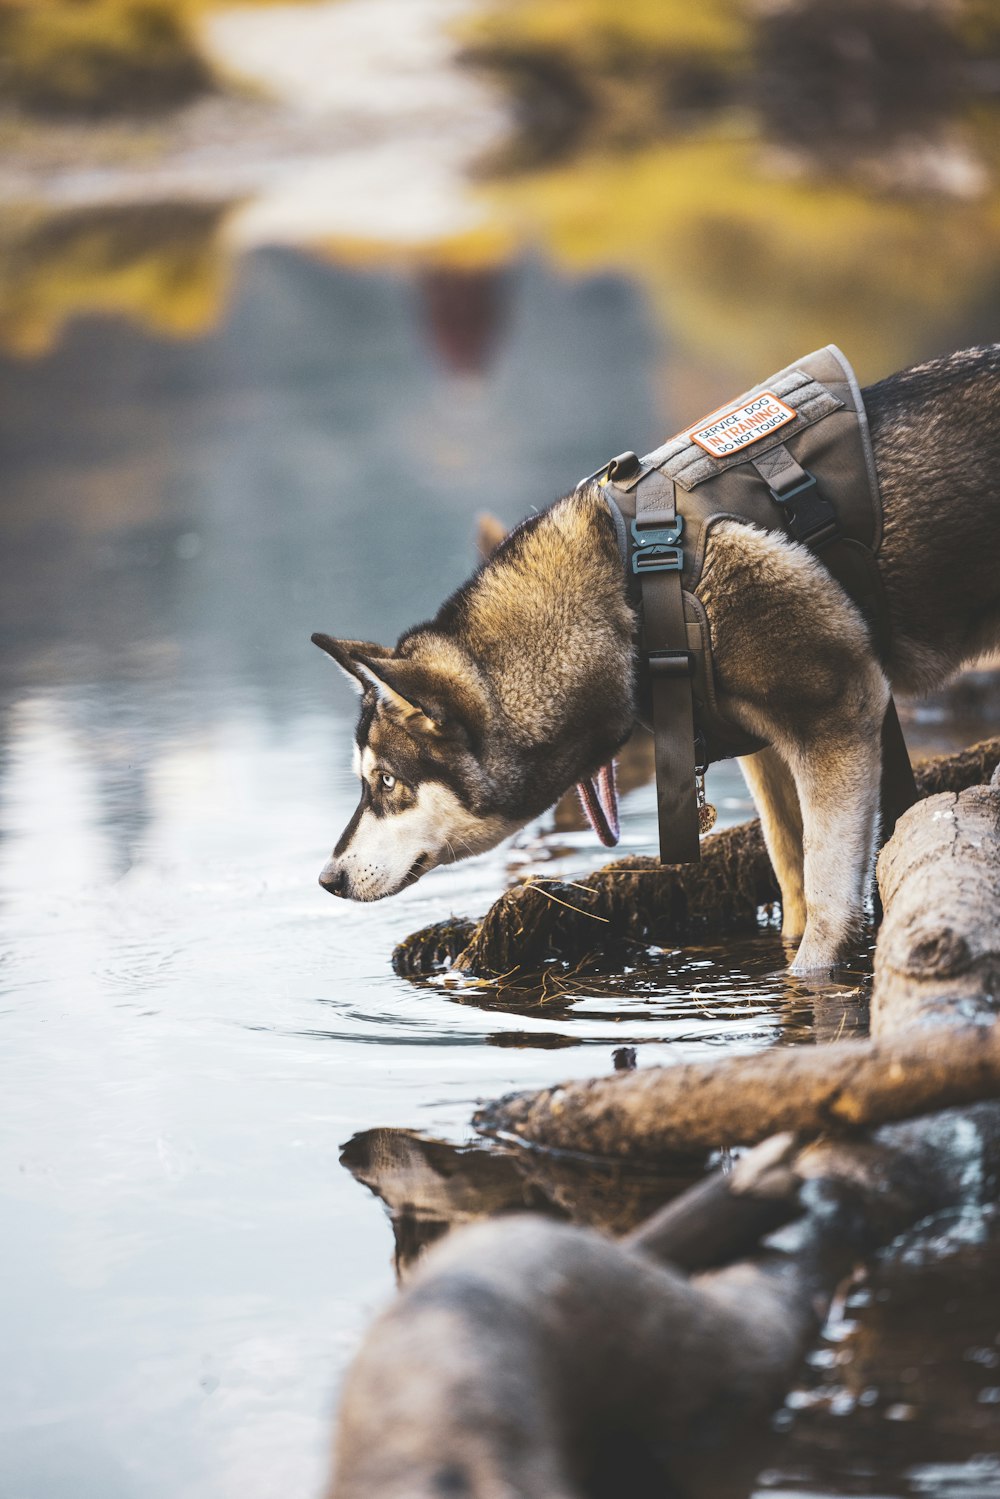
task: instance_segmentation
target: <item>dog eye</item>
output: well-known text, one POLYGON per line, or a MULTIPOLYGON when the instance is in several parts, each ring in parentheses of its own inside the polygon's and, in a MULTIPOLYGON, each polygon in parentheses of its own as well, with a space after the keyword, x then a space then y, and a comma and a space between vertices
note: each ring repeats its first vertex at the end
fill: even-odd
POLYGON ((388 790, 392 790, 396 784, 396 778, 391 774, 387 772, 382 772, 380 778, 382 785, 388 790))

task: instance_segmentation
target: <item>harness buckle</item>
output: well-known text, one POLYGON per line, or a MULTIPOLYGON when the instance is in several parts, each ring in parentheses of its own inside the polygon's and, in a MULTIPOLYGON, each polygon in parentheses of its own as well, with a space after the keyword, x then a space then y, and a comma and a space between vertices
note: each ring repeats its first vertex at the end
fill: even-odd
POLYGON ((837 537, 840 529, 835 510, 828 500, 818 491, 816 477, 807 470, 802 470, 807 477, 792 488, 779 491, 769 485, 769 491, 773 500, 787 510, 789 528, 794 539, 812 547, 821 546, 837 537), (794 504, 789 505, 790 501, 803 496, 794 504))
POLYGON ((634 575, 662 571, 681 571, 683 567, 683 552, 679 546, 659 545, 652 545, 645 549, 637 551, 632 555, 632 568, 634 575))
POLYGON ((815 487, 817 482, 814 476, 809 470, 801 470, 806 476, 803 480, 793 487, 779 491, 773 487, 769 486, 770 493, 777 502, 782 504, 808 489, 815 487))
POLYGON ((693 672, 693 662, 692 651, 661 649, 648 652, 646 658, 650 672, 655 675, 692 677, 693 672))
POLYGON ((683 531, 683 516, 678 515, 668 526, 652 527, 642 530, 638 519, 632 519, 630 528, 635 547, 632 556, 632 570, 634 574, 659 571, 681 571, 683 567, 683 552, 680 544, 683 531))

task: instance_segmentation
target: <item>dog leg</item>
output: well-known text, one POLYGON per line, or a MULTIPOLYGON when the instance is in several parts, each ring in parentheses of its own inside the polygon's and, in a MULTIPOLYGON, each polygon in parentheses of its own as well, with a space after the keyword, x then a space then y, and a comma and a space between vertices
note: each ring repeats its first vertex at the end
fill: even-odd
POLYGON ((782 937, 791 940, 802 938, 806 923, 806 903, 804 883, 803 834, 802 818, 796 786, 791 771, 772 746, 740 759, 740 766, 759 813, 765 842, 781 892, 782 914, 782 937))
MULTIPOLYGON (((715 666, 722 710, 773 748, 794 776, 803 828, 803 879, 806 907, 805 934, 791 970, 797 974, 827 970, 842 956, 861 926, 864 894, 870 871, 880 794, 881 730, 889 695, 888 682, 874 654, 865 618, 813 556, 784 537, 722 522, 713 530, 699 589, 715 642, 715 666)), ((783 886, 781 853, 777 854, 776 871, 783 886)))
POLYGON ((807 917, 803 939, 791 968, 793 974, 802 975, 830 969, 860 935, 863 923, 863 901, 871 871, 879 812, 881 753, 879 725, 877 721, 845 734, 842 724, 839 736, 810 736, 810 751, 790 757, 797 786, 803 826, 804 880, 807 917))

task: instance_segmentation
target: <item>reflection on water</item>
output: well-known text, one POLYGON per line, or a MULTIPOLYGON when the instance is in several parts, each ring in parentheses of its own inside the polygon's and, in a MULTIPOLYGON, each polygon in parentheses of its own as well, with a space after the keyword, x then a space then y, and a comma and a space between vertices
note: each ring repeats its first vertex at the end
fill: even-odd
MULTIPOLYGON (((716 1046, 813 1043, 867 1031, 867 980, 870 970, 867 954, 859 954, 855 971, 844 968, 831 983, 803 983, 786 973, 787 953, 776 932, 714 944, 664 950, 632 946, 610 951, 596 972, 581 967, 568 974, 556 962, 536 974, 518 974, 505 983, 447 973, 422 984, 442 991, 458 1003, 542 1021, 586 1018, 586 1040, 638 1047, 648 1040, 666 1040, 685 1044, 706 1055, 716 1046)), ((577 1045, 585 1040, 573 1030, 577 1045)))
MULTIPOLYGON (((668 56, 682 33, 705 66, 677 68, 654 129, 628 135, 628 96, 613 80, 560 150, 474 185, 457 170, 492 133, 468 74, 427 123, 408 46, 464 4, 407 0, 389 87, 368 88, 385 8, 347 1, 289 10, 355 41, 351 84, 297 114, 288 100, 267 159, 256 155, 269 116, 244 99, 252 148, 226 112, 179 117, 117 158, 120 139, 81 133, 68 166, 58 140, 0 231, 0 630, 0 893, 5 941, 0 956, 0 1207, 4 1244, 0 1491, 33 1499, 210 1499, 318 1491, 337 1376, 394 1275, 452 1221, 527 1206, 620 1230, 682 1183, 644 1178, 470 1145, 467 1125, 477 1099, 610 1069, 615 1050, 634 1046, 639 1066, 779 1043, 813 1043, 865 1027, 864 965, 823 987, 791 982, 775 932, 734 945, 629 953, 619 973, 560 975, 516 991, 447 978, 417 987, 392 976, 388 955, 402 935, 452 914, 479 915, 513 877, 590 870, 606 856, 564 810, 491 856, 434 874, 386 906, 353 907, 324 897, 314 878, 356 799, 349 768, 354 702, 307 638, 317 628, 387 641, 432 610, 470 567, 478 511, 512 523, 626 445, 644 448, 809 345, 837 338, 866 373, 997 332, 997 210, 988 104, 956 121, 979 186, 877 190, 860 149, 836 182, 806 140, 779 158, 761 148, 784 128, 738 92, 758 76, 730 5, 628 7, 628 21, 668 56), (396 1249, 378 1205, 351 1173, 390 1205, 396 1249), (332 175, 294 172, 321 152, 332 175), (306 222, 305 249, 274 246, 306 222)), ((921 1410, 919 1450, 902 1445, 876 1466, 878 1492, 928 1492, 926 1474, 968 1456, 970 1423, 951 1442, 951 1407, 931 1389, 921 1410)), ((976 737, 998 701, 994 677, 969 685, 960 722, 944 697, 909 722, 928 748, 976 737)), ((652 850, 656 816, 640 753, 622 811, 625 852, 652 850)), ((580 92, 592 80, 595 0, 570 17, 561 73, 580 92)), ((805 1430, 799 1486, 873 1492, 805 1430)), ((728 824, 749 812, 737 771, 721 766, 708 790, 728 824)), ((986 1350, 1000 1320, 986 1279, 977 1294, 986 1350)), ((846 109, 836 67, 816 97, 846 109)), ((533 7, 541 36, 556 8, 533 7)))
POLYGON ((914 1499, 992 1499, 1000 1490, 1000 1351, 996 1335, 1000 1242, 996 1222, 976 1214, 916 1229, 882 1256, 869 1275, 858 1275, 837 1306, 799 1387, 792 1393, 777 1421, 782 1437, 776 1469, 761 1476, 762 1494, 826 1491, 833 1473, 838 1495, 899 1495, 914 1499))
POLYGON ((656 1173, 631 1166, 580 1159, 564 1154, 504 1146, 457 1146, 407 1130, 377 1129, 359 1132, 346 1145, 340 1162, 388 1208, 395 1241, 397 1275, 403 1279, 426 1248, 453 1228, 485 1217, 520 1211, 536 1211, 621 1235, 631 1230, 663 1204, 702 1177, 700 1161, 678 1162, 671 1171, 656 1173))
POLYGON ((39 355, 53 347, 64 326, 80 315, 109 312, 126 315, 158 333, 185 338, 205 332, 220 315, 229 286, 229 262, 220 238, 231 206, 227 203, 168 203, 146 205, 140 210, 121 205, 106 205, 50 215, 35 207, 7 213, 0 229, 0 346, 21 355, 39 355))
MULTIPOLYGON (((859 1273, 836 1301, 822 1338, 773 1423, 775 1435, 768 1470, 760 1475, 760 1494, 943 1496, 947 1499, 989 1499, 1000 1491, 1000 1357, 997 1293, 1000 1247, 996 1216, 969 1210, 919 1225, 882 1254, 868 1274, 859 1273)), ((678 1161, 662 1174, 515 1145, 454 1145, 404 1129, 375 1129, 358 1133, 346 1145, 341 1161, 387 1208, 395 1242, 397 1275, 404 1280, 425 1249, 449 1232, 482 1217, 531 1210, 616 1234, 625 1233, 701 1177, 700 1163, 678 1161)))
MULTIPOLYGON (((307 640, 316 625, 389 639, 432 606, 467 569, 480 506, 511 520, 616 447, 623 430, 654 442, 653 373, 660 356, 636 288, 607 276, 568 283, 531 261, 510 268, 499 289, 503 309, 474 378, 443 355, 419 287, 399 276, 337 270, 288 251, 254 255, 239 268, 231 310, 217 332, 194 343, 160 342, 112 320, 80 324, 46 360, 1 365, 4 492, 0 897, 3 903, 0 1196, 9 1271, 0 1283, 6 1349, 0 1471, 10 1492, 76 1499, 82 1473, 109 1495, 172 1499, 316 1491, 325 1462, 329 1410, 339 1370, 392 1280, 393 1253, 379 1207, 336 1164, 344 1141, 417 1128, 442 1148, 413 1145, 433 1175, 463 1139, 477 1099, 610 1068, 617 1047, 636 1046, 639 1065, 835 1035, 863 1024, 864 984, 856 975, 820 990, 789 981, 775 933, 742 945, 644 954, 621 976, 577 975, 570 990, 499 1003, 489 986, 413 985, 392 977, 388 955, 403 934, 453 912, 478 913, 526 866, 557 874, 598 865, 606 855, 581 831, 529 829, 518 848, 441 871, 383 907, 334 904, 315 887, 315 874, 355 800, 349 765, 354 703, 307 640)), ((491 1164, 503 1200, 621 1225, 673 1189, 536 1161, 528 1172, 491 1164)), ((648 851, 656 834, 652 789, 639 785, 623 803, 625 849, 648 851)), ((402 1261, 440 1231, 441 1220, 417 1208, 397 1214, 402 1261)), ((729 822, 748 812, 737 773, 723 766, 710 793, 729 822)), ((346 1160, 367 1182, 367 1167, 356 1139, 346 1160)))

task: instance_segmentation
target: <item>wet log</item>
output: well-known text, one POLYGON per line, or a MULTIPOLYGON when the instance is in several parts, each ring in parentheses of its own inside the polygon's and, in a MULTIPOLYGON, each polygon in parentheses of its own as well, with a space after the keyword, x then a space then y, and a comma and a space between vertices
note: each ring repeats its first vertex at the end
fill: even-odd
POLYGON ((750 1253, 763 1237, 798 1216, 800 1179, 795 1170, 801 1144, 795 1135, 777 1135, 742 1157, 731 1171, 718 1170, 659 1209, 622 1240, 657 1260, 689 1272, 722 1266, 750 1253))
MULTIPOLYGON (((768 1148, 756 1181, 798 1215, 748 1258, 691 1279, 662 1261, 672 1242, 668 1225, 623 1245, 581 1228, 521 1217, 462 1230, 430 1252, 404 1293, 371 1329, 346 1381, 340 1410, 336 1471, 328 1499, 428 1499, 445 1494, 481 1499, 609 1499, 628 1493, 632 1499, 745 1499, 769 1454, 768 1414, 781 1402, 846 1270, 927 1214, 966 1203, 976 1183, 995 1179, 1000 1165, 1000 1104, 886 1128, 864 1142, 829 1141, 795 1154, 782 1142, 768 1148)), ((674 1207, 675 1230, 684 1217, 683 1200, 674 1207)))
POLYGON ((642 1161, 755 1143, 783 1130, 814 1136, 828 1130, 858 1129, 907 1118, 931 1110, 1000 1096, 1000 1030, 972 1026, 874 1041, 843 1041, 817 1047, 780 1047, 749 1056, 644 1069, 507 1095, 482 1107, 473 1117, 476 1128, 487 1134, 608 1158, 642 1161))
POLYGON ((903 1025, 991 1024, 1000 1010, 1000 794, 1000 764, 988 785, 957 792, 942 792, 908 810, 878 861, 878 884, 886 910, 876 950, 871 1029, 875 1038, 895 1032, 903 1025))
MULTIPOLYGON (((488 977, 535 969, 553 957, 574 967, 608 951, 617 942, 669 945, 694 932, 707 936, 755 928, 761 908, 778 902, 779 893, 757 820, 705 837, 699 865, 662 867, 656 859, 637 856, 616 861, 573 883, 533 878, 505 892, 478 923, 458 920, 435 924, 410 935, 393 952, 393 966, 400 976, 419 977, 448 965, 467 974, 488 977)), ((1000 758, 1000 738, 993 738, 964 751, 926 761, 914 770, 921 796, 960 791, 986 781, 1000 758)))
POLYGON ((880 857, 878 875, 885 916, 876 950, 872 1042, 845 1041, 811 1049, 773 1050, 754 1056, 620 1074, 502 1098, 480 1110, 474 1122, 484 1132, 558 1148, 632 1160, 757 1141, 784 1129, 815 1135, 825 1130, 866 1127, 1000 1094, 1000 1027, 994 1025, 1000 990, 1000 788, 996 784, 940 794, 909 809, 880 857))

